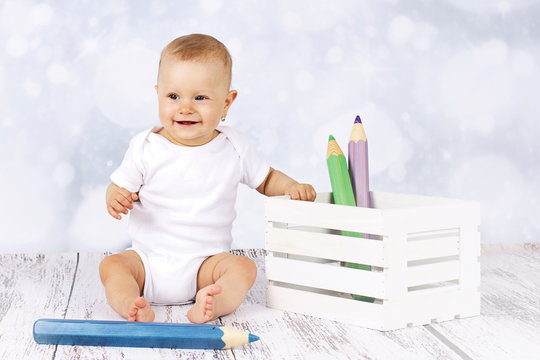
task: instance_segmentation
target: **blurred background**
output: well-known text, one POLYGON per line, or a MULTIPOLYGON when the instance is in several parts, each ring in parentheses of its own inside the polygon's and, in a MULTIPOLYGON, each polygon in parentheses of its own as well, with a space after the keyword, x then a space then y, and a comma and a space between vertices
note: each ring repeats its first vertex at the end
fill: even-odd
MULTIPOLYGON (((0 252, 118 251, 130 245, 126 235, 127 220, 115 221, 106 211, 104 199, 110 173, 119 165, 132 135, 159 122, 154 88, 160 51, 174 37, 194 32, 211 34, 226 44, 233 57, 233 87, 240 93, 225 122, 248 135, 257 149, 272 165, 300 181, 312 183, 319 192, 331 191, 325 160, 328 135, 332 133, 345 150, 354 117, 361 115, 369 141, 371 190, 472 199, 482 202, 482 242, 540 242, 539 96, 540 92, 540 2, 535 0, 494 1, 490 0, 342 1, 145 1, 59 1, 3 0, 0 9, 0 252)), ((264 247, 263 197, 242 185, 239 189, 233 247, 244 248, 264 247)))

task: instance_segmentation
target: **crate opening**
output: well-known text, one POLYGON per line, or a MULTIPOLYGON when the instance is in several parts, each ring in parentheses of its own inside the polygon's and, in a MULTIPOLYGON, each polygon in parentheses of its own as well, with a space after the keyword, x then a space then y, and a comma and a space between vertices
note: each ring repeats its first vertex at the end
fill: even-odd
POLYGON ((330 259, 321 258, 302 255, 298 255, 287 253, 272 251, 268 255, 276 257, 283 258, 301 261, 311 263, 323 264, 326 266, 333 266, 337 267, 341 266, 357 270, 368 271, 374 271, 381 272, 382 268, 377 267, 373 266, 360 264, 362 266, 354 266, 358 264, 330 259))
POLYGON ((380 305, 384 304, 382 299, 364 297, 367 298, 375 300, 373 301, 367 301, 359 300, 355 299, 355 295, 358 296, 358 294, 353 294, 317 288, 305 286, 289 283, 277 281, 269 281, 269 285, 280 287, 302 291, 320 294, 337 298, 345 299, 369 304, 380 305))
POLYGON ((279 225, 273 225, 274 227, 285 228, 289 230, 297 231, 301 231, 315 233, 321 233, 349 237, 383 241, 383 236, 374 234, 353 232, 336 229, 325 228, 323 227, 307 226, 299 224, 273 223, 279 225))
POLYGON ((457 279, 455 280, 447 281, 435 283, 421 285, 409 287, 407 289, 408 292, 411 293, 423 291, 427 291, 446 290, 454 289, 459 287, 459 280, 457 279))
POLYGON ((407 261, 407 267, 414 267, 418 266, 434 264, 447 262, 452 261, 459 261, 459 255, 453 255, 449 256, 443 256, 439 257, 422 259, 416 260, 407 261))
POLYGON ((458 237, 460 234, 460 228, 448 228, 450 229, 445 229, 429 231, 412 233, 407 234, 407 241, 435 240, 441 238, 454 237, 458 237))

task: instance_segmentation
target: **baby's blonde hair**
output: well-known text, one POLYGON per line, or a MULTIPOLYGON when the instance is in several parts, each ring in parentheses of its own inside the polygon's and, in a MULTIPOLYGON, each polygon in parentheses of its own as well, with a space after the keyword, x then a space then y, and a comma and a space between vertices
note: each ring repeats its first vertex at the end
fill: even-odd
MULTIPOLYGON (((230 86, 232 75, 232 59, 229 52, 223 43, 211 36, 203 34, 191 34, 176 38, 172 41, 162 50, 159 65, 161 69, 161 63, 166 57, 171 56, 175 59, 181 61, 209 61, 216 60, 221 61, 227 74, 228 86, 230 86)), ((159 69, 158 71, 158 80, 159 78, 159 69)))

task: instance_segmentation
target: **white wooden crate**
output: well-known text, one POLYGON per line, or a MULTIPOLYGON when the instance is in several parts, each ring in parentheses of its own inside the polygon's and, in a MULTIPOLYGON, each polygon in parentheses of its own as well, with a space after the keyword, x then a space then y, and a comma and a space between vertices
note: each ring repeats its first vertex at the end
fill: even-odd
POLYGON ((293 201, 287 196, 265 198, 265 217, 268 223, 266 234, 266 246, 267 306, 363 326, 380 330, 389 330, 478 315, 480 311, 480 268, 479 264, 480 238, 478 228, 480 221, 479 202, 444 198, 377 192, 370 192, 372 208, 333 205, 331 193, 319 193, 315 202, 293 201), (343 262, 371 265, 371 271, 344 267, 343 262), (375 298, 374 303, 354 300, 351 293, 375 298), (363 238, 345 236, 339 231, 352 231, 370 235, 363 238))

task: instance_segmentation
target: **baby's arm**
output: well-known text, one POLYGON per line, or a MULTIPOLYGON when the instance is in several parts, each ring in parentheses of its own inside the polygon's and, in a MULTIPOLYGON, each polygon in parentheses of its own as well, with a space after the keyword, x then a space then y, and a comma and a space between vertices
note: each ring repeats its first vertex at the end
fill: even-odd
POLYGON ((120 213, 127 214, 129 210, 133 209, 133 201, 138 200, 138 195, 135 193, 133 193, 126 189, 118 186, 111 182, 107 189, 106 194, 106 199, 107 209, 110 215, 119 220, 121 219, 120 213))
POLYGON ((291 199, 296 200, 315 201, 316 193, 311 184, 301 184, 280 171, 270 168, 268 175, 263 182, 257 189, 260 193, 268 196, 285 195, 290 195, 291 199))

